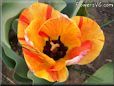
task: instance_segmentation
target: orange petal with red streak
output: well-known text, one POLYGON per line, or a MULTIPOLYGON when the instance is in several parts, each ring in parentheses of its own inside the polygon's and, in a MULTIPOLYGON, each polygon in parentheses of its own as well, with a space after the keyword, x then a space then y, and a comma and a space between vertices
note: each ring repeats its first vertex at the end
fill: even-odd
POLYGON ((86 55, 80 60, 78 64, 83 65, 83 64, 87 64, 91 62, 97 58, 97 57, 100 53, 102 49, 104 44, 104 40, 105 40, 103 32, 98 24, 93 20, 89 18, 85 17, 76 16, 72 18, 73 22, 78 25, 80 25, 80 21, 82 23, 80 27, 82 28, 80 28, 81 32, 81 36, 82 34, 81 39, 82 43, 83 42, 87 40, 90 40, 92 42, 92 46, 91 50, 86 54, 88 55, 86 55), (82 18, 84 19, 79 19, 82 18))
POLYGON ((42 32, 46 34, 50 37, 51 40, 57 40, 60 35, 60 38, 61 42, 65 44, 65 45, 69 47, 74 46, 80 46, 80 38, 79 37, 81 36, 80 31, 76 25, 71 21, 68 19, 64 17, 58 17, 60 18, 51 19, 44 23, 40 29, 39 33, 40 32, 42 32))

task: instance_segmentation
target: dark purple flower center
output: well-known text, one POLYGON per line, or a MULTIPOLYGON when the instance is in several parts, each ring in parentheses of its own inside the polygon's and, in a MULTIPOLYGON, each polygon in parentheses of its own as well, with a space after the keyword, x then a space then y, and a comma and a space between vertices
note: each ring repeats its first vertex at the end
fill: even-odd
POLYGON ((64 57, 66 54, 66 52, 68 48, 65 46, 64 45, 60 40, 60 35, 58 39, 59 40, 51 40, 50 42, 50 38, 47 42, 46 40, 46 46, 45 44, 43 52, 49 56, 50 57, 54 59, 55 60, 59 60, 59 59, 64 57))

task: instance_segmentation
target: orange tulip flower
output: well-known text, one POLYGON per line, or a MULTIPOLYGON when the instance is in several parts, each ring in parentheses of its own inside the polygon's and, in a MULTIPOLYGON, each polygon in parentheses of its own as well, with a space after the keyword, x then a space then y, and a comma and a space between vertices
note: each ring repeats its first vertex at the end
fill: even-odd
POLYGON ((19 18, 18 27, 18 39, 22 46, 24 57, 27 64, 29 68, 37 77, 45 79, 51 82, 56 82, 54 81, 62 82, 66 80, 68 76, 68 74, 67 65, 78 64, 82 65, 87 64, 91 62, 99 55, 102 48, 103 48, 104 42, 104 37, 103 33, 98 24, 94 21, 86 17, 84 17, 76 16, 70 19, 68 17, 54 9, 50 6, 46 4, 36 2, 32 4, 29 8, 25 9, 21 14, 19 18))

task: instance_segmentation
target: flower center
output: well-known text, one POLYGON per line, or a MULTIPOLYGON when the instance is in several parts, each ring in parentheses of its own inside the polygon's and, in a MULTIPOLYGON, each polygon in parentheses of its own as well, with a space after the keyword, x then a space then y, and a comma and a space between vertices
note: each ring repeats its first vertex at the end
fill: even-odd
POLYGON ((58 39, 59 40, 51 40, 50 42, 50 38, 47 42, 46 40, 46 46, 45 44, 43 52, 49 56, 50 57, 54 59, 54 60, 58 60, 66 55, 66 52, 68 48, 65 46, 64 45, 60 40, 60 35, 58 39))

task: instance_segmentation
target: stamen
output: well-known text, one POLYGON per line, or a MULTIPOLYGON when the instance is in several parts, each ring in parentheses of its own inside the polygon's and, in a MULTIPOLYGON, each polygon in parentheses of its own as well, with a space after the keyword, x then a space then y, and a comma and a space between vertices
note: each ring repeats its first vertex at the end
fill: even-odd
POLYGON ((58 40, 50 40, 50 38, 47 42, 46 40, 46 46, 45 44, 43 52, 55 60, 59 60, 59 59, 64 57, 66 54, 66 52, 68 48, 65 46, 64 45, 60 40, 60 37, 58 37, 58 40))
POLYGON ((58 47, 60 47, 60 45, 56 43, 55 45, 53 42, 50 42, 51 46, 52 46, 50 50, 52 51, 58 47))

